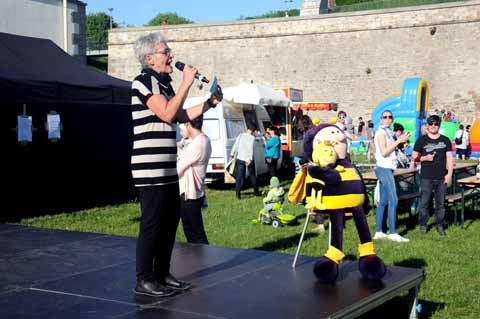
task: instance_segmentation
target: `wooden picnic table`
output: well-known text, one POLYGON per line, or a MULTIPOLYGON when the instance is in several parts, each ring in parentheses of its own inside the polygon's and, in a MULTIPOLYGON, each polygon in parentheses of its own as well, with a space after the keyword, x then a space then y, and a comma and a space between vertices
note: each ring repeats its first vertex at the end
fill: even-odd
MULTIPOLYGON (((418 169, 413 170, 409 168, 398 168, 393 172, 396 183, 397 196, 399 201, 408 201, 411 203, 409 212, 410 214, 414 213, 417 209, 418 203, 418 199, 420 195, 419 187, 418 174, 418 169)), ((376 184, 378 179, 374 171, 370 171, 362 174, 362 178, 367 185, 367 192, 372 201, 374 201, 374 187, 376 184)))
MULTIPOLYGON (((421 193, 419 178, 419 169, 412 170, 409 168, 399 168, 394 170, 394 177, 397 183, 400 182, 408 183, 408 192, 401 191, 397 184, 398 200, 408 200, 415 199, 414 206, 417 206, 417 199, 421 193)), ((458 180, 466 176, 475 175, 478 162, 459 162, 455 161, 452 177, 452 185, 448 191, 448 197, 455 200, 461 199, 462 194, 458 192, 458 180)), ((377 177, 373 170, 362 174, 364 182, 372 187, 377 183, 377 177)), ((454 204, 454 214, 455 224, 457 221, 457 208, 454 204)), ((463 224, 464 203, 462 204, 462 226, 463 224)), ((369 188, 369 192, 373 192, 373 189, 369 188)), ((373 197, 373 194, 369 194, 373 197)))
MULTIPOLYGON (((455 186, 457 180, 460 174, 467 173, 465 174, 471 175, 476 173, 476 168, 479 164, 476 162, 467 163, 465 162, 454 162, 454 169, 452 179, 452 185, 455 186)), ((394 177, 413 174, 420 172, 418 169, 412 170, 409 168, 399 168, 394 170, 394 177)), ((375 183, 377 180, 377 176, 373 170, 362 174, 363 180, 367 183, 375 183)), ((455 192, 455 187, 453 187, 453 192, 455 192)))
MULTIPOLYGON (((399 168, 394 170, 394 177, 399 176, 410 174, 414 174, 418 172, 418 169, 412 170, 409 168, 399 168)), ((368 171, 370 172, 363 173, 362 176, 364 181, 367 182, 375 182, 377 181, 377 177, 374 171, 368 171)))
MULTIPOLYGON (((464 173, 473 172, 474 175, 478 164, 477 162, 465 163, 467 162, 454 162, 454 171, 452 183, 455 181, 459 174, 464 173)), ((416 168, 414 172, 409 168, 399 168, 394 170, 394 176, 399 176, 414 173, 420 171, 416 168)), ((373 170, 362 174, 364 181, 369 182, 376 182, 377 178, 375 173, 373 170)))
POLYGON ((477 174, 476 173, 476 169, 478 165, 478 162, 459 162, 455 161, 454 164, 453 172, 452 177, 452 189, 451 193, 456 193, 457 180, 461 178, 473 175, 477 174), (461 175, 465 175, 466 176, 461 176, 461 175))
POLYGON ((461 226, 463 229, 464 223, 465 198, 467 196, 473 196, 473 206, 475 203, 476 196, 480 194, 480 176, 478 173, 477 175, 461 178, 456 181, 461 189, 461 226))

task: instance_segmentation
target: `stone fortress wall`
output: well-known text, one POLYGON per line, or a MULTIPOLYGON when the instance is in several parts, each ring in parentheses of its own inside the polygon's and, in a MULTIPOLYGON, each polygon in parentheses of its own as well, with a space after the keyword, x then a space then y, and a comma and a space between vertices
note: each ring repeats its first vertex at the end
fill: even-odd
MULTIPOLYGON (((480 0, 382 10, 255 20, 246 20, 215 23, 121 29, 114 29, 109 35, 109 74, 130 81, 141 69, 133 54, 133 43, 140 36, 149 32, 161 31, 168 38, 176 59, 194 65, 206 76, 212 78, 215 74, 224 88, 244 83, 255 83, 278 87, 289 86, 303 90, 305 102, 335 102, 354 118, 361 116, 369 118, 373 109, 383 100, 401 92, 404 79, 408 77, 422 77, 428 82, 430 91, 429 109, 443 109, 455 112, 463 123, 471 123, 480 115, 480 0)), ((190 94, 196 96, 207 94, 207 87, 201 91, 195 87, 190 94)), ((174 82, 179 80, 180 72, 173 72, 174 82)), ((323 117, 327 118, 334 113, 324 111, 323 117)))

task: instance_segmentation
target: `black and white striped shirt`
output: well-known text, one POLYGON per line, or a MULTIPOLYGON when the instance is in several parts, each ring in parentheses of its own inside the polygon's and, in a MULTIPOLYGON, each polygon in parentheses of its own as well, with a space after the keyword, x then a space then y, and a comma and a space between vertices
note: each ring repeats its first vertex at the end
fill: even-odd
POLYGON ((163 94, 169 101, 175 94, 175 93, 170 83, 172 78, 167 74, 160 74, 151 69, 144 69, 141 74, 136 77, 132 83, 132 97, 131 101, 134 136, 133 150, 131 160, 133 180, 136 187, 160 185, 164 185, 178 182, 178 177, 176 165, 177 158, 176 135, 176 124, 164 122, 149 109, 146 103, 149 97, 155 94, 163 94))

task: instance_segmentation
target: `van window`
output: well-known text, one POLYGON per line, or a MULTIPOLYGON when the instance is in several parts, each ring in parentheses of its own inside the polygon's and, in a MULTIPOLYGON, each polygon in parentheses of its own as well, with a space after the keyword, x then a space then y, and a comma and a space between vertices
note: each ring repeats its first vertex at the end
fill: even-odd
POLYGON ((238 135, 246 130, 246 128, 245 124, 243 120, 226 120, 225 123, 226 121, 227 138, 231 139, 232 138, 236 138, 238 135))
POLYGON ((202 130, 212 141, 215 140, 219 140, 220 138, 220 129, 219 120, 217 119, 204 119, 202 130))

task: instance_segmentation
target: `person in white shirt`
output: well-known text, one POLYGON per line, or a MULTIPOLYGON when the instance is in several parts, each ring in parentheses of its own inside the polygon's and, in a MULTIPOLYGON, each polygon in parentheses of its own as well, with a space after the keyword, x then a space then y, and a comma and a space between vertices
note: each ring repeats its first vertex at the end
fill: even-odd
POLYGON ((205 231, 201 211, 202 206, 205 196, 205 179, 208 162, 212 152, 210 139, 201 130, 203 122, 203 115, 184 124, 190 141, 187 146, 184 147, 177 163, 177 168, 179 179, 181 217, 183 228, 188 243, 197 243, 208 244, 208 240, 205 231))
POLYGON ((252 128, 247 128, 245 132, 240 134, 237 138, 232 148, 231 153, 231 157, 236 156, 235 172, 236 184, 235 188, 236 190, 236 197, 241 200, 241 189, 242 189, 246 173, 246 169, 248 169, 250 181, 254 189, 255 196, 261 196, 258 188, 258 184, 255 171, 255 167, 253 157, 253 150, 255 138, 253 135, 254 129, 252 128))
POLYGON ((347 151, 349 154, 351 147, 351 142, 354 138, 352 132, 351 133, 351 128, 353 128, 350 117, 349 120, 350 124, 348 124, 348 117, 345 111, 339 111, 337 115, 337 121, 335 124, 345 135, 347 139, 347 151))
POLYGON ((462 158, 460 159, 465 160, 467 152, 468 145, 469 139, 469 131, 465 130, 463 125, 461 124, 456 132, 454 136, 455 145, 456 149, 456 157, 457 159, 462 158), (457 144, 458 141, 461 141, 461 143, 457 144))
POLYGON ((388 239, 397 242, 408 242, 409 240, 396 233, 396 212, 398 200, 394 177, 393 173, 396 168, 397 159, 395 154, 395 150, 400 143, 405 143, 410 137, 409 133, 399 136, 396 141, 393 137, 393 133, 390 129, 393 119, 392 111, 386 110, 381 114, 381 125, 374 137, 376 165, 375 172, 380 185, 380 200, 376 209, 376 231, 373 239, 388 239), (388 217, 389 235, 385 234, 382 228, 385 209, 388 205, 388 217))

